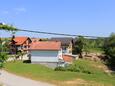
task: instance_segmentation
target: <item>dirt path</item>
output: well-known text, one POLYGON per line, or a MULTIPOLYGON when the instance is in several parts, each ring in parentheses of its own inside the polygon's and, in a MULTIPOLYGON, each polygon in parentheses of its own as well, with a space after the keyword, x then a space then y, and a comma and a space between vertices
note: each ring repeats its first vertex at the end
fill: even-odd
POLYGON ((53 86, 55 85, 50 85, 50 84, 38 81, 36 81, 29 79, 19 76, 17 76, 13 74, 7 72, 3 70, 1 71, 0 72, 0 83, 5 84, 2 86, 53 86))

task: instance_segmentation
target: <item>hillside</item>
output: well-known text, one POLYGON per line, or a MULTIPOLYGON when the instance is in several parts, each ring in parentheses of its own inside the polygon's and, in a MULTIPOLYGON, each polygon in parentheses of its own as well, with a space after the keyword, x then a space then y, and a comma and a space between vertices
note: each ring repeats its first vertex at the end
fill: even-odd
POLYGON ((73 65, 72 64, 73 69, 76 69, 76 71, 55 71, 52 69, 50 69, 41 65, 35 64, 24 63, 20 61, 16 62, 9 62, 5 64, 5 70, 7 70, 9 72, 22 76, 30 78, 34 80, 36 80, 52 83, 57 85, 58 86, 77 86, 75 85, 80 86, 115 86, 115 81, 114 83, 115 77, 115 75, 109 75, 104 71, 107 69, 105 65, 101 62, 95 62, 87 60, 82 59, 78 59, 80 60, 75 61, 73 65))

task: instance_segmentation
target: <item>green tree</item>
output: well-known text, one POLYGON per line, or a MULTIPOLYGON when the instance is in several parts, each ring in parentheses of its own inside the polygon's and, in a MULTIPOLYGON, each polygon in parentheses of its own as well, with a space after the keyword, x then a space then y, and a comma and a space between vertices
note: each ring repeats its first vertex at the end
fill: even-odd
POLYGON ((73 54, 79 54, 79 58, 83 58, 82 54, 84 46, 84 38, 80 36, 81 37, 76 38, 77 40, 75 43, 74 49, 73 50, 73 54))
POLYGON ((97 38, 96 41, 96 47, 101 48, 103 48, 104 44, 105 38, 97 38))
POLYGON ((16 31, 19 30, 15 27, 11 25, 4 24, 0 24, 0 30, 12 31, 16 31))
POLYGON ((86 55, 90 52, 91 44, 89 39, 84 39, 84 45, 83 50, 86 54, 86 55))
POLYGON ((8 55, 7 57, 8 53, 9 47, 8 49, 9 45, 9 41, 7 39, 1 40, 0 49, 0 66, 2 62, 5 62, 8 57, 8 55))
POLYGON ((93 38, 89 38, 79 37, 75 39, 77 40, 75 43, 73 49, 73 54, 79 54, 80 58, 83 58, 82 53, 83 51, 85 55, 86 55, 91 52, 96 52, 94 53, 99 52, 101 51, 102 53, 104 42, 105 39, 103 38, 95 38, 97 39, 93 38))
POLYGON ((0 61, 5 62, 7 60, 8 56, 6 52, 2 52, 1 54, 0 52, 0 61))
POLYGON ((112 33, 110 37, 106 39, 104 47, 105 53, 109 59, 108 58, 108 63, 110 66, 114 66, 115 64, 115 33, 112 33))
MULTIPOLYGON (((2 41, 0 37, 0 62, 2 63, 6 61, 8 57, 8 53, 6 51, 8 50, 9 42, 6 40, 2 41)), ((11 32, 19 30, 17 28, 11 25, 1 24, 0 25, 0 30, 11 31, 11 32)), ((1 65, 0 63, 0 67, 3 67, 1 65)))

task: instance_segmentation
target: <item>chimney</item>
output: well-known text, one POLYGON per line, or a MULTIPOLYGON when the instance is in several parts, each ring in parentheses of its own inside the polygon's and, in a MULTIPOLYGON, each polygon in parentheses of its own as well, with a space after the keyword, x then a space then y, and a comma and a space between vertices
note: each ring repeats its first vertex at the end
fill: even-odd
POLYGON ((15 36, 14 34, 12 37, 12 41, 15 37, 15 36))

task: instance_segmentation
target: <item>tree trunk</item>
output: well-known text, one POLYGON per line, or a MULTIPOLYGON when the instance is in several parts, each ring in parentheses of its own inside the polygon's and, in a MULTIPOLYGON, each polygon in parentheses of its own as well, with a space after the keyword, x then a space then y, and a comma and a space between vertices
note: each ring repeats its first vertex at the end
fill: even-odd
POLYGON ((82 53, 80 53, 79 56, 79 58, 83 58, 82 53))

